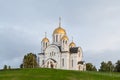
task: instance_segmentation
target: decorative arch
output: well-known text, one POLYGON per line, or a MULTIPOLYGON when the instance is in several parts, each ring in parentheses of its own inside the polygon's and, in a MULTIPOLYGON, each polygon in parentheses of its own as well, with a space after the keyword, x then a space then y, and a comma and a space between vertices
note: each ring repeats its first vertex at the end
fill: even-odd
POLYGON ((57 64, 57 61, 51 58, 50 58, 46 60, 45 65, 46 68, 56 68, 57 64))
POLYGON ((59 52, 61 51, 59 47, 59 46, 53 44, 51 45, 47 45, 49 46, 45 49, 45 53, 47 53, 50 51, 46 51, 52 48, 56 49, 58 53, 59 52))

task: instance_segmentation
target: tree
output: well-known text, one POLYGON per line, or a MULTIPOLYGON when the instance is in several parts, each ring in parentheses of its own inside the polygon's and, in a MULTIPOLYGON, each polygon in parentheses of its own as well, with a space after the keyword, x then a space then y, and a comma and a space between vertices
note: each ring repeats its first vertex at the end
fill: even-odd
POLYGON ((21 64, 21 68, 34 68, 38 66, 37 61, 37 56, 36 55, 32 53, 28 53, 28 54, 24 56, 22 66, 21 64))
POLYGON ((8 69, 11 69, 11 66, 8 66, 8 69))
POLYGON ((23 64, 22 65, 21 63, 20 68, 23 68, 23 64))
POLYGON ((114 67, 111 61, 108 61, 107 66, 107 71, 109 72, 113 72, 114 71, 114 67))
POLYGON ((92 71, 97 71, 96 67, 94 65, 92 71))
POLYGON ((89 71, 97 71, 96 67, 91 64, 93 63, 86 63, 86 70, 89 71))
POLYGON ((107 68, 107 64, 103 61, 102 63, 101 61, 101 65, 99 71, 105 72, 107 68))
POLYGON ((114 71, 114 67, 111 61, 108 61, 107 63, 103 61, 102 63, 101 61, 101 65, 99 71, 104 72, 113 72, 114 71))
POLYGON ((7 70, 7 65, 4 65, 3 69, 6 70, 7 70))
POLYGON ((116 63, 115 70, 116 72, 120 72, 120 61, 119 59, 116 63))

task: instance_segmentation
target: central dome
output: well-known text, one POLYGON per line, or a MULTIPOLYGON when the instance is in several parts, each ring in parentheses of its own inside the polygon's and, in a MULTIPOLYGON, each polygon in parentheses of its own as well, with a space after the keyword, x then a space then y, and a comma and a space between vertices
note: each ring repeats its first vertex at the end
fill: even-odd
POLYGON ((66 32, 63 28, 59 27, 55 29, 53 33, 54 34, 62 34, 66 35, 66 32))

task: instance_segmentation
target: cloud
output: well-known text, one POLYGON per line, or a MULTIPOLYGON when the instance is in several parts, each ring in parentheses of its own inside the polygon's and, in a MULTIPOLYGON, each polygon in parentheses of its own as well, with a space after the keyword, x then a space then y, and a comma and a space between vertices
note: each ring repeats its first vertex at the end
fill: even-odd
POLYGON ((97 68, 98 70, 100 67, 100 65, 102 61, 108 62, 106 61, 112 61, 112 62, 114 65, 117 61, 118 60, 120 59, 119 55, 120 51, 120 50, 112 51, 114 50, 105 50, 107 51, 97 52, 97 53, 93 51, 86 51, 84 52, 84 56, 83 60, 85 60, 87 64, 88 63, 93 63, 93 66, 94 64, 97 68))

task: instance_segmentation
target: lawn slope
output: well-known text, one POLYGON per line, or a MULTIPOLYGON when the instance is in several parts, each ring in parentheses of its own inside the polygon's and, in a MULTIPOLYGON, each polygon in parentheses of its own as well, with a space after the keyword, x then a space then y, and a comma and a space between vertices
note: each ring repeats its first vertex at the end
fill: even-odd
POLYGON ((0 73, 0 80, 120 80, 120 73, 108 73, 92 72, 83 72, 77 71, 63 70, 49 69, 40 68, 36 69, 26 69, 10 70, 1 70, 0 73))

